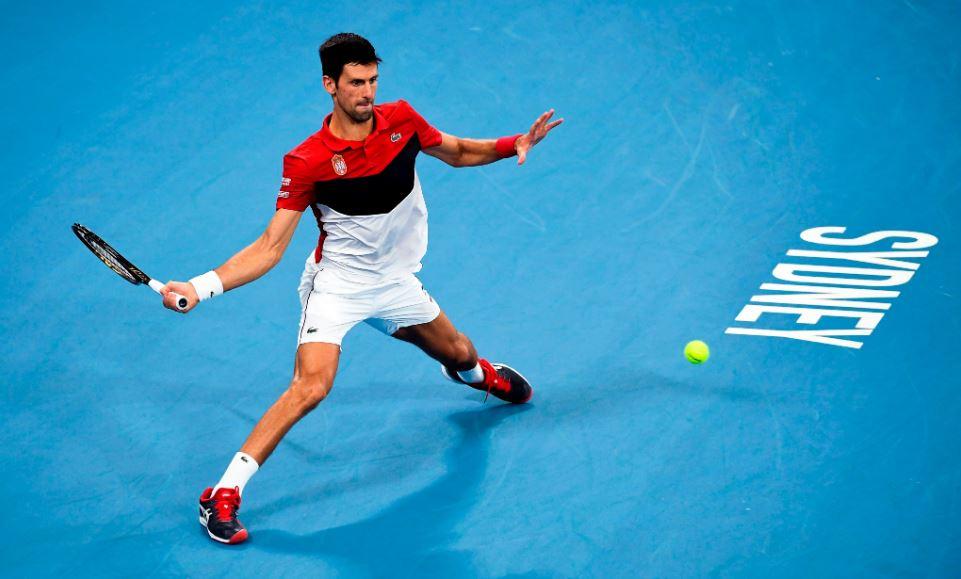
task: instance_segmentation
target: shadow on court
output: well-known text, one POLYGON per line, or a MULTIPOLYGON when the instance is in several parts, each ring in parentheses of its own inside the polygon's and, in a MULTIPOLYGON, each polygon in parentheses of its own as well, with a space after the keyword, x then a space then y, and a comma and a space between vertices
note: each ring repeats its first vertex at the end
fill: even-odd
MULTIPOLYGON (((356 570, 375 576, 389 576, 401 569, 410 574, 425 572, 442 576, 472 576, 478 574, 469 555, 450 548, 458 536, 457 526, 473 506, 487 467, 490 444, 494 429, 507 418, 531 410, 532 406, 497 405, 453 414, 448 419, 457 429, 457 440, 445 454, 446 474, 423 489, 400 499, 378 514, 356 523, 303 535, 277 530, 260 530, 255 532, 248 548, 281 553, 334 557, 356 570)), ((496 548, 496 538, 492 537, 492 548, 496 548)))
MULTIPOLYGON (((373 516, 347 525, 301 534, 290 531, 299 525, 309 529, 316 520, 322 520, 325 500, 335 500, 325 489, 359 482, 327 472, 326 481, 308 492, 289 494, 283 499, 252 506, 257 512, 277 514, 294 504, 312 503, 318 518, 296 520, 284 517, 290 524, 281 529, 254 528, 251 540, 239 549, 322 558, 336 568, 365 576, 476 576, 484 573, 475 560, 476 543, 462 550, 454 548, 466 531, 462 526, 471 522, 470 513, 485 503, 492 442, 498 427, 507 419, 523 413, 524 436, 508 439, 528 464, 567 470, 559 465, 585 464, 568 452, 593 454, 583 472, 567 472, 567 483, 602 484, 589 465, 603 462, 617 433, 610 431, 610 424, 620 424, 640 408, 651 409, 634 436, 621 437, 616 446, 634 448, 638 472, 658 470, 657 459, 665 451, 655 432, 665 435, 677 427, 673 418, 656 409, 664 407, 664 398, 688 396, 717 404, 759 404, 765 399, 760 392, 717 383, 699 387, 642 371, 621 367, 600 383, 583 376, 572 380, 574 387, 545 384, 535 405, 516 406, 492 402, 480 408, 455 413, 446 418, 455 428, 444 454, 445 474, 412 494, 400 498, 373 516), (525 446, 535 439, 556 449, 542 453, 525 446)), ((526 493, 530 480, 514 477, 499 492, 518 496, 509 509, 521 512, 530 507, 526 493)), ((289 451, 328 461, 348 460, 337 453, 328 455, 285 441, 289 451)), ((483 548, 495 553, 508 542, 523 544, 532 538, 494 535, 483 548)), ((396 463, 383 465, 391 471, 369 471, 361 482, 401 476, 396 463)), ((402 468, 416 470, 423 457, 415 455, 402 468)), ((577 492, 561 482, 555 490, 558 495, 577 492)), ((390 438, 398 433, 380 432, 376 436, 390 438)), ((519 576, 540 577, 537 571, 519 576)), ((391 404, 405 404, 395 398, 391 404)))

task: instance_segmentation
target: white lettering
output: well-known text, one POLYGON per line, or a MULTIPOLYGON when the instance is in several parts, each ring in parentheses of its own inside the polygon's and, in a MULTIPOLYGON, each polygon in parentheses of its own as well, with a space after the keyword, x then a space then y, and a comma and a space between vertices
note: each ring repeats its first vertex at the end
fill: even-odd
POLYGON ((815 325, 824 317, 836 317, 859 318, 855 328, 873 330, 884 315, 883 313, 862 311, 818 309, 764 305, 757 305, 747 304, 735 319, 740 322, 756 322, 763 313, 791 314, 798 316, 796 323, 801 324, 815 325))
POLYGON ((858 246, 869 245, 887 238, 907 238, 915 240, 911 242, 895 242, 891 244, 892 249, 902 249, 906 250, 931 248, 938 243, 938 238, 930 234, 918 232, 893 230, 872 232, 855 238, 848 239, 844 238, 826 237, 826 234, 832 233, 843 234, 847 228, 827 226, 813 228, 803 231, 800 236, 805 241, 816 244, 843 246, 858 246))
POLYGON ((889 309, 891 304, 885 303, 848 300, 881 298, 892 299, 900 295, 900 291, 824 286, 765 283, 760 286, 761 290, 789 292, 807 292, 805 293, 779 294, 759 294, 751 297, 751 301, 762 303, 775 303, 835 307, 843 307, 885 310, 889 309))
POLYGON ((812 326, 829 317, 854 319, 855 327, 847 329, 819 329, 793 330, 750 327, 728 327, 727 334, 775 337, 818 343, 860 350, 863 342, 846 338, 871 334, 890 307, 890 303, 869 300, 892 300, 900 295, 900 291, 874 288, 899 286, 908 283, 920 267, 919 263, 906 259, 928 257, 929 251, 921 251, 937 244, 938 238, 928 233, 896 230, 877 231, 853 238, 835 237, 846 232, 847 228, 830 226, 807 229, 801 233, 801 238, 809 243, 848 247, 870 245, 889 238, 906 241, 891 241, 891 249, 904 251, 829 251, 805 249, 789 249, 787 256, 827 260, 838 260, 870 265, 876 267, 858 267, 810 264, 778 263, 771 272, 773 277, 786 283, 762 283, 759 289, 772 292, 753 295, 736 317, 736 322, 757 323, 764 314, 794 315, 793 324, 812 326))
POLYGON ((849 267, 827 266, 783 263, 777 265, 772 272, 773 277, 784 281, 805 283, 851 285, 873 287, 902 285, 908 282, 915 273, 910 271, 849 267), (832 273, 878 277, 883 279, 828 277, 799 275, 795 272, 809 272, 832 273))
POLYGON ((800 330, 790 331, 731 327, 726 329, 725 333, 730 334, 765 336, 787 338, 856 349, 860 349, 864 343, 856 341, 836 338, 830 336, 867 336, 871 334, 871 330, 861 330, 857 329, 847 330, 800 330))
POLYGON ((926 251, 904 252, 838 252, 832 251, 798 250, 791 249, 787 252, 787 256, 832 259, 861 262, 884 267, 917 270, 921 264, 912 262, 895 260, 889 258, 925 257, 930 253, 926 251))

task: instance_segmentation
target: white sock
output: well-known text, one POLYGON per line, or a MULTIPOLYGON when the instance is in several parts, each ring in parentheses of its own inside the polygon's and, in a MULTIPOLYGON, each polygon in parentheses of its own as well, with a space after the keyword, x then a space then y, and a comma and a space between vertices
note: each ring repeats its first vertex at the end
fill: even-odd
POLYGON ((258 463, 249 455, 243 452, 237 452, 231 461, 222 477, 213 490, 214 494, 218 489, 225 488, 231 488, 238 487, 241 496, 246 484, 259 468, 258 463))
POLYGON ((469 384, 476 384, 484 381, 484 373, 482 368, 478 362, 473 369, 465 371, 458 371, 457 374, 460 378, 460 379, 469 384))

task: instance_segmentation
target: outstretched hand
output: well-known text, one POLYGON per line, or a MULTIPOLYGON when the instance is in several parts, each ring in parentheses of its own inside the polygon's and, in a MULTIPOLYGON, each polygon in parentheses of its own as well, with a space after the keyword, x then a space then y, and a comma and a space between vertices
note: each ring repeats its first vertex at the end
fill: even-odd
POLYGON ((518 165, 523 164, 529 150, 547 136, 548 132, 563 122, 563 118, 549 122, 554 113, 554 109, 550 109, 538 117, 530 128, 529 132, 520 136, 515 142, 515 148, 518 158, 518 165))

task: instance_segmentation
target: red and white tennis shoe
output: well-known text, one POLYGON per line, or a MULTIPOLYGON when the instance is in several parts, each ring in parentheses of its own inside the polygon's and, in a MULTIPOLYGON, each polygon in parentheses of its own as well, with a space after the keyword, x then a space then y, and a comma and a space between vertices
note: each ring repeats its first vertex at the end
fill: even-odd
POLYGON ((238 544, 248 539, 248 533, 237 517, 241 500, 239 488, 225 488, 218 489, 215 494, 212 488, 207 488, 201 496, 199 502, 199 523, 204 526, 211 539, 225 544, 238 544))
POLYGON ((529 382, 516 370, 502 363, 491 363, 483 358, 478 361, 484 373, 484 381, 476 384, 469 384, 460 379, 456 373, 441 365, 441 373, 450 380, 458 383, 465 384, 476 389, 486 391, 488 395, 492 394, 499 399, 516 404, 527 403, 533 397, 533 390, 529 382))

